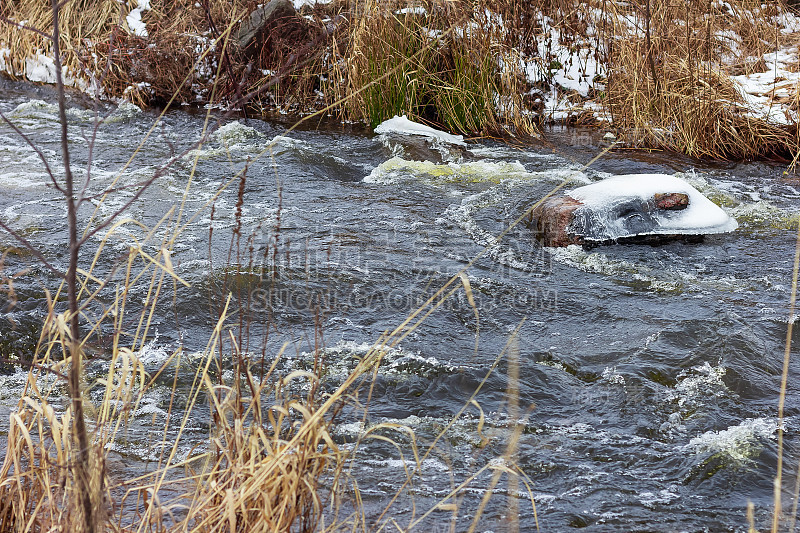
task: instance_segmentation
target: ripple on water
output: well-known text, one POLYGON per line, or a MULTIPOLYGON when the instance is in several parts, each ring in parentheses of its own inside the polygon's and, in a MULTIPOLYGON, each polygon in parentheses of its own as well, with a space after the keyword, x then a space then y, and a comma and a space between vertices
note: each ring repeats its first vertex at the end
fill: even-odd
MULTIPOLYGON (((522 395, 537 405, 523 424, 518 460, 535 485, 543 530, 560 531, 575 523, 622 531, 651 527, 691 531, 717 527, 734 529, 741 524, 743 493, 761 506, 772 490, 748 486, 739 493, 699 475, 697 484, 686 485, 687 471, 708 460, 728 471, 716 479, 739 475, 734 465, 758 461, 762 476, 774 447, 776 421, 767 416, 780 363, 764 356, 782 349, 794 240, 789 231, 798 192, 769 174, 741 182, 734 172, 690 172, 686 179, 743 222, 744 230, 693 246, 572 248, 542 251, 523 228, 499 244, 495 237, 561 180, 591 181, 563 158, 480 146, 447 164, 410 161, 412 150, 389 160, 381 141, 360 135, 300 133, 301 140, 265 135, 238 121, 225 124, 196 155, 218 161, 200 161, 187 210, 213 199, 229 161, 242 163, 274 142, 274 161, 285 184, 281 219, 297 225, 286 232, 317 247, 318 226, 329 223, 332 237, 380 256, 381 266, 359 274, 349 261, 326 264, 325 280, 385 291, 387 270, 411 276, 404 268, 410 247, 380 244, 374 234, 391 222, 407 236, 425 235, 424 255, 460 258, 425 268, 425 279, 447 279, 429 272, 450 272, 488 245, 492 264, 512 265, 514 269, 484 268, 469 273, 474 291, 501 303, 481 308, 480 353, 499 354, 520 317, 506 309, 509 294, 525 293, 543 261, 531 262, 525 250, 553 259, 552 275, 535 279, 560 292, 558 309, 536 310, 520 334, 522 395), (563 361, 536 357, 553 345, 563 361), (743 323, 752 328, 752 336, 742 336, 743 323)), ((380 422, 408 426, 422 441, 438 436, 477 385, 486 361, 474 368, 471 337, 465 341, 460 321, 434 316, 401 347, 387 350, 366 422, 343 409, 343 423, 332 430, 340 440, 353 441, 380 422)), ((503 413, 507 377, 501 372, 488 380, 480 398, 485 417, 473 406, 447 432, 426 466, 424 494, 446 494, 451 488, 450 472, 467 475, 504 450, 516 422, 503 413)), ((29 171, 38 163, 6 128, 0 137, 0 184, 7 185, 8 220, 22 228, 40 224, 44 230, 31 235, 38 245, 47 241, 41 233, 57 233, 64 215, 37 190, 45 175, 29 171), (18 167, 20 180, 11 184, 18 167)), ((185 228, 182 244, 197 247, 173 258, 179 274, 203 290, 224 256, 207 257, 209 229, 231 229, 235 226, 236 186, 219 195, 213 221, 206 211, 185 228)), ((171 365, 144 395, 129 428, 113 446, 126 456, 155 459, 161 456, 164 420, 172 389, 171 365)), ((357 452, 369 462, 359 485, 380 500, 402 485, 406 462, 388 442, 360 444, 357 452)), ((33 129, 53 162, 57 159, 56 106, 38 100, 17 106, 18 101, 4 103, 17 123, 33 129)), ((121 105, 107 120, 121 125, 100 130, 98 157, 126 162, 130 129, 146 130, 151 119, 121 105), (102 145, 113 134, 119 143, 102 145)), ((131 209, 131 215, 153 224, 184 193, 188 166, 184 162, 131 209)), ((270 160, 249 175, 243 212, 244 226, 273 225, 278 206, 274 190, 252 176, 265 170, 274 178, 270 160)), ((325 386, 340 384, 372 347, 370 343, 344 340, 323 352, 328 369, 325 386)), ((376 326, 374 313, 365 310, 326 321, 325 337, 367 339, 376 326)), ((201 405, 192 414, 179 459, 208 444, 208 414, 201 405)), ((27 378, 26 371, 0 377, 0 407, 14 408, 27 378)), ((169 360, 172 349, 153 341, 137 354, 151 374, 169 360)), ((165 132, 178 142, 178 130, 200 134, 203 118, 167 116, 165 132)), ((299 350, 286 352, 277 373, 310 368, 317 354, 299 350)), ((188 390, 203 353, 182 353, 178 396, 188 390)), ((277 316, 276 345, 313 322, 296 323, 277 316)), ((146 164, 152 165, 168 143, 156 139, 142 149, 146 164)), ((158 316, 165 337, 177 339, 183 332, 158 316)), ((86 371, 91 380, 108 374, 95 360, 86 371)), ((194 292, 186 301, 187 315, 201 315, 194 292)), ((70 111, 70 123, 92 119, 92 112, 70 111)), ((122 177, 127 185, 148 177, 134 170, 122 177)), ((105 186, 113 175, 93 170, 97 186, 105 186)), ((53 401, 65 405, 66 392, 58 380, 53 401)), ((618 168, 635 168, 636 163, 620 155, 618 168)), ((402 318, 387 311, 379 326, 402 318)), ((142 236, 134 232, 124 237, 125 246, 142 236)), ((76 144, 76 153, 85 160, 85 144, 76 144)), ((670 164, 653 162, 654 172, 670 164)), ((473 310, 464 304, 465 323, 473 310)))
POLYGON ((279 135, 265 142, 265 136, 254 128, 243 124, 237 121, 232 121, 218 128, 211 137, 208 143, 201 147, 190 151, 184 155, 183 159, 189 161, 196 159, 203 161, 207 160, 231 158, 235 161, 251 160, 252 156, 266 154, 277 155, 284 152, 296 150, 303 146, 303 141, 279 135))
MULTIPOLYGON (((12 122, 19 126, 26 127, 40 127, 42 121, 58 121, 58 106, 41 100, 29 100, 20 104, 8 114, 12 122)), ((95 119, 96 115, 95 110, 81 109, 71 107, 66 108, 66 115, 69 122, 87 122, 95 119)))
MULTIPOLYGON (((381 364, 378 370, 378 375, 399 377, 404 376, 416 376, 427 377, 456 371, 458 367, 443 362, 434 357, 426 357, 417 352, 409 352, 400 347, 379 347, 374 344, 351 341, 341 341, 335 345, 324 349, 320 352, 326 367, 326 375, 333 376, 343 379, 351 373, 359 362, 370 353, 377 351, 382 353, 381 364)), ((310 352, 302 352, 299 357, 299 361, 308 360, 313 360, 315 354, 310 352)))

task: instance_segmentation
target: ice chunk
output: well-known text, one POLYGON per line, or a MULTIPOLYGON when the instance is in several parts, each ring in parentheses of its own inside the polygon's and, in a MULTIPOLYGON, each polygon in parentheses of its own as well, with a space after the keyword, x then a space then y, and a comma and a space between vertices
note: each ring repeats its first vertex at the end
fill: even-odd
POLYGON ((406 135, 419 135, 447 143, 465 146, 466 144, 461 135, 453 135, 410 120, 404 115, 402 116, 395 116, 391 119, 384 121, 375 128, 375 133, 381 134, 392 133, 406 135))
POLYGON ((54 59, 40 53, 38 53, 32 57, 26 58, 25 63, 25 74, 29 81, 34 82, 38 82, 54 84, 57 80, 56 76, 56 72, 54 59))
POLYGON ((583 204, 575 212, 569 231, 590 241, 605 241, 628 237, 651 235, 698 235, 729 232, 739 227, 737 221, 688 183, 674 176, 659 174, 639 174, 612 177, 568 192, 568 196, 583 204), (669 207, 657 206, 660 195, 688 198, 688 204, 676 205, 672 202, 663 202, 669 207))

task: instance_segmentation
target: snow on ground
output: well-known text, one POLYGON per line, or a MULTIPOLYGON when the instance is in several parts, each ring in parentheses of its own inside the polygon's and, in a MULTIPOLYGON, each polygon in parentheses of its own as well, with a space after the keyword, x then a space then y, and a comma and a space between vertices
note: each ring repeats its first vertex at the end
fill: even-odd
MULTIPOLYGON (((593 99, 593 95, 605 90, 603 65, 595 61, 595 30, 590 22, 586 32, 588 40, 581 43, 572 43, 568 46, 561 44, 561 33, 547 16, 542 16, 540 21, 543 31, 537 38, 539 57, 524 64, 528 80, 534 86, 544 73, 551 81, 551 87, 541 94, 545 119, 555 122, 565 122, 582 115, 594 116, 599 123, 611 123, 610 119, 599 100, 593 99), (548 58, 549 64, 543 65, 540 58, 548 58)), ((765 71, 746 75, 732 76, 744 98, 747 115, 767 120, 776 125, 794 125, 800 120, 797 109, 791 109, 800 87, 800 63, 796 44, 759 57, 746 58, 749 64, 754 64, 763 59, 766 66, 765 71)), ((732 30, 724 30, 715 36, 727 44, 729 51, 722 59, 727 64, 733 64, 740 55, 742 39, 732 30)), ((782 12, 773 18, 777 28, 783 36, 800 33, 800 17, 790 12, 782 12)), ((641 31, 635 20, 622 17, 631 32, 641 31)), ((588 18, 598 23, 603 15, 599 13, 594 13, 588 18)), ((728 2, 718 1, 717 6, 724 9, 728 2)))
MULTIPOLYGON (((588 96, 589 90, 595 87, 595 77, 601 73, 601 69, 594 57, 594 51, 590 46, 582 47, 574 46, 568 47, 561 44, 561 35, 559 30, 552 27, 550 17, 542 17, 542 25, 545 31, 538 39, 539 57, 553 57, 551 64, 547 66, 551 71, 553 83, 559 86, 565 91, 574 91, 584 98, 588 96)), ((529 78, 533 73, 531 67, 529 64, 528 70, 529 78)), ((590 28, 586 34, 593 33, 590 28)))
POLYGON ((796 123, 798 119, 797 111, 789 108, 796 96, 800 75, 797 71, 798 58, 796 49, 785 48, 776 52, 766 54, 762 57, 766 65, 766 71, 745 75, 732 76, 733 80, 738 84, 746 103, 748 115, 760 118, 764 118, 775 124, 787 125, 796 123))
MULTIPOLYGON (((530 84, 535 86, 543 75, 551 80, 550 89, 542 94, 545 119, 557 122, 565 122, 574 117, 588 111, 600 121, 606 120, 605 113, 596 110, 602 106, 585 106, 594 92, 604 90, 605 86, 602 80, 603 66, 596 61, 595 52, 596 41, 592 42, 574 43, 568 46, 563 44, 561 31, 553 26, 553 22, 548 16, 542 16, 539 22, 543 30, 537 37, 538 58, 533 58, 522 65, 530 84), (541 64, 541 58, 548 58, 550 64, 541 64)), ((588 38, 596 34, 594 28, 590 25, 586 32, 588 38)))
POLYGON ((150 0, 138 0, 138 6, 130 12, 126 18, 126 21, 129 28, 134 35, 144 38, 148 37, 148 33, 146 28, 146 24, 142 21, 142 14, 146 11, 150 9, 150 0))
POLYGON ((48 56, 39 53, 34 56, 25 60, 25 75, 29 81, 53 84, 56 84, 56 71, 54 59, 48 56))
POLYGON ((10 66, 6 62, 10 54, 10 49, 6 48, 0 48, 0 72, 10 72, 10 66))
POLYGON ((330 3, 331 0, 292 0, 295 9, 300 10, 304 6, 308 5, 313 7, 316 4, 325 4, 330 3))

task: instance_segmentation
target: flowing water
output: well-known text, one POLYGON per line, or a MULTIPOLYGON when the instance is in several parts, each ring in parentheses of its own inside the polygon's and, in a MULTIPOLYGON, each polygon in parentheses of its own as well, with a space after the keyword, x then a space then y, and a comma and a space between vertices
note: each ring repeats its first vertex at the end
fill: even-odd
MULTIPOLYGON (((328 123, 287 133, 287 122, 232 119, 199 150, 181 158, 137 200, 135 187, 200 135, 205 115, 170 111, 122 174, 113 195, 98 208, 101 218, 133 200, 126 214, 150 228, 180 203, 190 177, 191 191, 182 210, 186 225, 171 254, 176 273, 192 285, 169 291, 140 356, 152 372, 180 345, 189 355, 204 350, 223 296, 221 278, 236 288, 232 305, 248 304, 249 351, 270 361, 286 342, 285 369, 307 368, 314 349, 324 359, 327 385, 336 386, 382 332, 397 327, 412 310, 486 249, 466 272, 479 316, 461 289, 385 357, 372 394, 367 425, 392 421, 412 428, 422 444, 430 442, 468 400, 501 352, 505 354, 477 397, 486 423, 473 405, 441 439, 399 505, 389 512, 402 526, 429 509, 463 479, 503 453, 516 422, 523 428, 514 459, 527 475, 542 531, 746 531, 746 504, 753 502, 757 524, 769 522, 777 453, 777 400, 787 327, 800 179, 777 166, 759 163, 711 165, 671 155, 613 152, 582 169, 602 148, 591 131, 549 131, 550 143, 517 147, 491 142, 471 142, 466 151, 374 134, 359 127, 328 123), (509 227, 529 206, 566 178, 570 189, 613 174, 670 173, 686 179, 740 222, 734 233, 709 236, 702 242, 542 249, 525 223, 509 227), (517 416, 507 391, 513 372, 519 372, 517 416), (247 164, 246 178, 219 189, 247 164), (241 240, 231 248, 231 236, 241 223, 241 240)), ((54 266, 63 268, 66 260, 65 208, 37 156, 7 124, 0 125, 0 220, 41 249, 54 266)), ((95 130, 93 106, 73 95, 69 102, 69 133, 77 179, 84 180, 91 149, 90 195, 101 192, 125 165, 158 116, 126 105, 100 109, 109 117, 95 130)), ((5 257, 6 276, 30 269, 15 279, 16 305, 5 304, 1 353, 24 356, 34 343, 54 278, 29 254, 14 251, 5 257)), ((60 171, 57 111, 51 90, 0 81, 0 110, 43 151, 56 173, 60 171)), ((408 446, 403 457, 387 442, 372 439, 360 447, 354 469, 369 517, 376 518, 414 463, 408 446)), ((121 468, 134 472, 160 452, 152 443, 168 408, 172 381, 166 378, 147 393, 128 430, 115 444, 121 468)), ((537 529, 524 484, 510 488, 504 478, 495 488, 479 531, 505 531, 510 491, 516 491, 521 530, 537 529)), ((799 366, 794 360, 789 369, 784 448, 791 473, 798 463, 799 366)), ((462 512, 454 530, 466 530, 492 475, 488 471, 460 492, 462 512)), ((9 367, 0 379, 0 414, 4 421, 17 400, 24 372, 9 367)), ((127 224, 98 268, 107 270, 143 233, 127 224)), ((208 422, 199 408, 189 423, 184 454, 208 441, 208 422)), ((366 428, 347 410, 334 434, 345 448, 366 428)), ((421 531, 449 531, 452 513, 438 509, 415 529, 421 531)), ((86 369, 89 376, 100 376, 105 368, 101 347, 86 369)), ((787 473, 785 506, 790 504, 794 475, 787 473)), ((196 363, 188 355, 184 371, 189 383, 196 363)), ((6 234, 0 238, 4 251, 19 246, 6 234)), ((88 221, 93 207, 85 206, 80 219, 88 221)))

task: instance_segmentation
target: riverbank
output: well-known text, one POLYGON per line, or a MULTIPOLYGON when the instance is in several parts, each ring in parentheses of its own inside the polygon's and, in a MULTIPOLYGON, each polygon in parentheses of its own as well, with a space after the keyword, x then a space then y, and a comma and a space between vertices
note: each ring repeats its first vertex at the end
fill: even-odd
MULTIPOLYGON (((619 146, 674 151, 697 157, 736 159, 776 157, 796 162, 798 151, 798 102, 800 19, 782 2, 763 4, 750 0, 721 1, 677 7, 662 0, 623 2, 560 0, 556 2, 489 2, 341 0, 315 3, 311 0, 275 0, 259 8, 254 1, 129 0, 124 5, 114 0, 102 0, 79 8, 69 1, 63 10, 61 37, 70 86, 107 99, 126 99, 138 105, 206 105, 243 108, 251 117, 276 111, 297 115, 321 112, 374 126, 400 113, 465 136, 535 137, 542 123, 593 125, 608 129, 619 146)), ((46 36, 30 30, 45 28, 53 21, 44 2, 25 0, 0 8, 0 73, 36 82, 54 83, 54 68, 46 36)))

